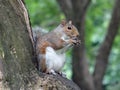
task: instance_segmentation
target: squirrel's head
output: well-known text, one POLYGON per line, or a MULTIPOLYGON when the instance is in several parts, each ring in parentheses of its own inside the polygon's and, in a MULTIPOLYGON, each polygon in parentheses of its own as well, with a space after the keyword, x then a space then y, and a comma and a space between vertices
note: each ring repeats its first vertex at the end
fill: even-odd
POLYGON ((63 25, 63 30, 66 35, 70 38, 74 38, 75 40, 79 40, 79 34, 78 30, 72 23, 72 21, 68 21, 67 24, 65 20, 64 19, 61 23, 62 27, 63 25))
POLYGON ((63 29, 66 35, 70 37, 78 37, 79 35, 78 29, 72 24, 72 21, 69 21, 67 24, 65 20, 64 19, 61 23, 63 27, 63 29))

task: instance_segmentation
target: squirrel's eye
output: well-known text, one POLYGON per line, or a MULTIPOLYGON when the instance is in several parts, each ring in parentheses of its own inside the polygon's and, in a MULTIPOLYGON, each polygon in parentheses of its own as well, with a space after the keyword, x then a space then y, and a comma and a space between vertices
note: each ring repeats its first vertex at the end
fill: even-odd
POLYGON ((69 27, 67 28, 70 30, 73 28, 69 27))

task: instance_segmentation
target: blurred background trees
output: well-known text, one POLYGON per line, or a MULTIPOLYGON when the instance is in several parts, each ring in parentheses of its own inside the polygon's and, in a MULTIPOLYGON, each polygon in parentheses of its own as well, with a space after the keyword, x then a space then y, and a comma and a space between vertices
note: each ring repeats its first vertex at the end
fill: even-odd
POLYGON ((51 30, 55 28, 60 22, 63 19, 67 19, 67 20, 71 19, 75 25, 79 30, 80 34, 81 43, 80 47, 76 47, 68 52, 67 53, 67 63, 64 68, 63 71, 65 71, 67 75, 68 78, 73 79, 73 81, 77 83, 83 90, 94 90, 95 85, 97 87, 95 88, 100 87, 95 90, 101 90, 102 87, 106 90, 119 90, 120 88, 120 66, 119 68, 120 60, 120 41, 120 30, 118 31, 119 20, 120 14, 119 10, 120 8, 119 0, 117 0, 116 6, 115 4, 115 0, 63 0, 25 0, 29 13, 32 26, 32 27, 39 26, 46 29, 51 30), (97 78, 97 76, 100 72, 104 74, 97 78), (105 46, 106 41, 109 45, 105 46), (112 39, 108 40, 110 36, 112 39), (101 67, 103 72, 100 71, 101 67), (114 6, 116 7, 115 9, 114 6))

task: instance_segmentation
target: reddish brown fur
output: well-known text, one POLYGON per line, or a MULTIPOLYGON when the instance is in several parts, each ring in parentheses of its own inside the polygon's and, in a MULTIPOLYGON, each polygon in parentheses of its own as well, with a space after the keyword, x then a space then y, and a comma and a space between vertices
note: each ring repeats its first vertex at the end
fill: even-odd
POLYGON ((42 60, 40 60, 39 64, 41 68, 42 73, 43 72, 46 72, 47 67, 46 66, 46 62, 44 57, 42 60))

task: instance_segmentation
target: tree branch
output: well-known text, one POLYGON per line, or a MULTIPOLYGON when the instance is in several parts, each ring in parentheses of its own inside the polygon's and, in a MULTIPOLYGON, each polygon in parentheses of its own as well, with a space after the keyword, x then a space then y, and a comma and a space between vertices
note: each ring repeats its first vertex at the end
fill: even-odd
POLYGON ((83 18, 89 5, 91 1, 92 0, 75 0, 77 1, 71 0, 72 1, 73 11, 73 18, 74 16, 73 21, 75 18, 75 21, 80 22, 77 20, 80 20, 80 18, 83 18), (77 12, 77 13, 76 14, 76 12, 77 12))
POLYGON ((83 6, 84 8, 83 0, 75 0, 77 1, 71 0, 72 1, 73 9, 74 13, 73 11, 74 17, 75 19, 76 17, 76 21, 79 17, 80 19, 83 13, 83 6), (77 11, 77 15, 76 13, 77 11))
POLYGON ((112 47, 113 42, 115 38, 115 37, 117 34, 119 28, 120 22, 120 4, 119 0, 116 0, 116 1, 113 11, 111 20, 109 25, 107 34, 104 41, 103 42, 103 43, 99 49, 98 55, 96 57, 96 61, 95 68, 93 76, 94 76, 94 81, 96 88, 96 90, 103 90, 101 89, 102 87, 102 81, 107 67, 109 54, 110 54, 110 51, 112 47))
POLYGON ((68 20, 72 19, 72 14, 73 10, 72 9, 72 5, 71 0, 57 0, 58 3, 61 9, 65 15, 68 20))
POLYGON ((91 0, 86 0, 86 1, 84 5, 84 10, 86 11, 88 7, 91 2, 91 0))

